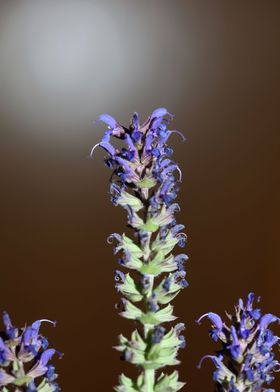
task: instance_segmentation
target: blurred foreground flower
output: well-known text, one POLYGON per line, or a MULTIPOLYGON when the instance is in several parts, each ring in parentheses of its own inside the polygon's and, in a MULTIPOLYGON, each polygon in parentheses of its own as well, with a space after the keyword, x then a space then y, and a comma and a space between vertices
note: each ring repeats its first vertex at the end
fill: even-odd
POLYGON ((269 328, 271 323, 280 322, 279 318, 271 314, 262 315, 260 309, 253 309, 254 294, 250 293, 245 304, 241 298, 235 309, 235 313, 227 316, 230 321, 230 325, 225 324, 218 314, 210 312, 200 317, 198 324, 205 316, 211 321, 212 325, 210 335, 215 342, 221 341, 222 345, 221 350, 217 351, 217 355, 207 355, 202 358, 199 367, 205 358, 210 358, 216 366, 216 370, 213 377, 216 384, 216 390, 226 392, 259 392, 261 391, 274 392, 274 389, 266 389, 266 386, 270 384, 274 379, 273 373, 280 370, 280 364, 275 358, 273 350, 279 346, 279 338, 269 328))
POLYGON ((174 255, 171 253, 176 245, 183 247, 186 241, 186 234, 182 232, 184 226, 176 223, 175 214, 179 209, 179 205, 173 201, 177 198, 178 184, 181 180, 181 172, 177 164, 170 159, 173 151, 167 144, 169 136, 174 133, 183 136, 179 131, 167 129, 172 116, 165 108, 159 108, 152 113, 141 126, 136 112, 133 116, 129 128, 120 125, 113 117, 106 114, 99 116, 99 120, 109 126, 100 143, 94 146, 91 152, 91 157, 96 147, 102 147, 108 154, 104 162, 113 171, 110 187, 113 204, 122 206, 127 212, 128 226, 134 230, 134 239, 129 238, 126 234, 112 234, 107 241, 115 244, 114 253, 121 253, 120 266, 132 270, 129 274, 117 269, 115 276, 116 287, 123 297, 120 308, 120 315, 128 319, 136 321, 138 325, 129 339, 119 335, 119 345, 115 348, 122 353, 122 358, 142 370, 136 382, 122 374, 120 378, 120 385, 114 389, 119 392, 132 392, 136 391, 149 392, 174 392, 180 390, 184 384, 178 381, 178 373, 155 375, 156 371, 168 365, 178 365, 177 352, 186 345, 181 332, 185 329, 182 323, 168 328, 168 323, 174 321, 173 308, 170 303, 186 285, 184 264, 187 259, 185 254, 174 255), (112 136, 123 141, 123 147, 115 147, 111 142, 112 136))
POLYGON ((56 350, 49 348, 47 339, 40 334, 39 330, 43 321, 55 325, 54 322, 45 319, 36 321, 30 326, 19 328, 14 327, 6 311, 3 315, 3 322, 5 327, 4 331, 0 333, 0 387, 2 392, 14 391, 19 392, 23 391, 28 392, 56 392, 60 390, 55 381, 57 377, 54 366, 49 364, 52 358, 56 353, 61 356, 56 350))

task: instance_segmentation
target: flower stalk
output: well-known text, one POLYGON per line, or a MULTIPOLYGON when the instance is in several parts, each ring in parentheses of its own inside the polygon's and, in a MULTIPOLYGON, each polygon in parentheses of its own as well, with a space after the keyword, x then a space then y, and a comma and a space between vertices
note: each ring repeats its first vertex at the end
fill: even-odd
POLYGON ((97 146, 103 148, 108 154, 105 159, 105 163, 113 172, 110 183, 110 189, 113 204, 122 206, 127 212, 128 227, 133 230, 133 239, 125 234, 112 233, 107 242, 114 243, 114 254, 121 254, 119 261, 122 270, 116 270, 116 289, 123 295, 120 315, 135 322, 137 326, 130 338, 119 335, 119 343, 116 348, 120 352, 123 359, 137 366, 141 371, 138 378, 134 381, 124 375, 120 376, 119 385, 114 389, 119 392, 162 392, 166 391, 175 392, 181 389, 184 383, 178 381, 178 372, 157 374, 159 369, 179 364, 177 357, 179 348, 185 347, 185 341, 181 333, 184 329, 183 323, 168 327, 176 318, 173 314, 173 307, 170 303, 187 284, 185 277, 184 263, 188 259, 185 254, 174 255, 173 250, 176 245, 183 247, 186 241, 186 234, 182 232, 184 226, 176 223, 175 214, 179 209, 178 203, 173 203, 177 196, 178 184, 181 180, 181 172, 177 164, 170 159, 173 151, 167 144, 169 136, 174 133, 180 134, 184 139, 180 132, 167 129, 172 116, 164 107, 154 111, 141 126, 136 112, 134 113, 129 128, 122 126, 112 117, 106 114, 100 116, 99 120, 107 125, 108 129, 99 143, 92 148, 91 155, 97 146), (121 149, 116 147, 111 143, 111 136, 120 139, 124 145, 121 149), (128 269, 127 273, 123 272, 123 268, 128 269))

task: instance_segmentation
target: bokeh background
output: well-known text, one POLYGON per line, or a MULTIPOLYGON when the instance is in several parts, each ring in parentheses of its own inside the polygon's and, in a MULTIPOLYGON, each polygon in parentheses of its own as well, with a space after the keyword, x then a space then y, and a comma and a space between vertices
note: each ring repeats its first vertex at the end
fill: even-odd
POLYGON ((124 230, 126 214, 109 203, 108 184, 110 173, 103 163, 104 151, 96 151, 93 160, 87 159, 91 147, 100 140, 104 128, 92 126, 94 121, 100 113, 109 113, 126 125, 134 111, 138 111, 143 121, 154 108, 163 106, 176 115, 172 126, 184 132, 188 140, 184 143, 174 136, 171 143, 175 150, 174 157, 184 173, 179 200, 182 209, 178 220, 186 224, 189 240, 187 249, 190 259, 187 270, 190 286, 176 299, 176 313, 186 324, 187 349, 181 355, 180 378, 187 381, 186 392, 212 391, 211 371, 214 365, 207 363, 200 372, 196 367, 201 355, 214 352, 215 346, 207 336, 208 324, 198 327, 193 320, 208 310, 222 312, 231 309, 238 298, 252 290, 261 296, 264 311, 280 314, 279 285, 279 162, 279 104, 280 100, 279 55, 279 21, 280 3, 276 1, 221 1, 211 0, 164 1, 2 0, 0 4, 0 144, 1 200, 0 243, 1 267, 0 308, 9 311, 14 321, 20 325, 43 317, 58 320, 57 329, 45 326, 43 330, 56 348, 65 353, 64 359, 57 362, 60 385, 64 391, 109 391, 116 384, 118 373, 135 374, 130 366, 121 362, 112 348, 119 333, 132 331, 133 324, 119 318, 114 306, 118 301, 113 279, 116 260, 105 240, 110 233, 124 230))

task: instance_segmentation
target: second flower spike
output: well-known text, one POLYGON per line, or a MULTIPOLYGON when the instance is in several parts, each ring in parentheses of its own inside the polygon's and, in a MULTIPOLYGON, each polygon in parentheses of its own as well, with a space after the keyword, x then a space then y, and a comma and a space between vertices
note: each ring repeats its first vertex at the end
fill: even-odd
POLYGON ((220 341, 222 346, 216 353, 216 355, 207 355, 201 359, 199 368, 204 360, 208 358, 212 360, 216 368, 213 376, 217 391, 222 392, 258 392, 262 391, 275 392, 268 387, 274 378, 273 374, 280 370, 280 365, 275 356, 275 347, 279 346, 279 338, 275 336, 270 327, 271 323, 280 322, 279 318, 271 314, 262 314, 260 310, 253 307, 255 296, 250 292, 245 303, 241 298, 235 307, 235 311, 232 315, 228 314, 228 323, 223 322, 221 318, 218 314, 210 312, 203 315, 199 318, 198 324, 206 317, 211 323, 210 335, 215 342, 220 341))

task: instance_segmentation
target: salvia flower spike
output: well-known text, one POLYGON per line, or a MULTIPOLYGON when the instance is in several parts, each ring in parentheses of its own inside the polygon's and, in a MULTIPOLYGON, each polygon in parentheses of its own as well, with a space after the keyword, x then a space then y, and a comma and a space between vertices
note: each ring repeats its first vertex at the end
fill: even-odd
POLYGON ((46 322, 55 325, 53 321, 44 319, 35 321, 31 326, 26 326, 23 328, 16 328, 12 323, 8 314, 4 311, 3 315, 4 331, 0 333, 0 390, 3 392, 13 391, 18 392, 56 392, 60 390, 55 381, 57 377, 54 366, 49 363, 55 354, 62 355, 54 349, 48 347, 48 342, 46 338, 40 334, 41 323, 46 322))
POLYGON ((174 326, 167 326, 177 318, 173 314, 173 307, 170 303, 186 285, 184 264, 188 257, 184 254, 173 255, 174 246, 184 247, 186 240, 186 234, 182 232, 184 226, 176 223, 175 214, 179 209, 179 205, 173 201, 177 198, 178 184, 181 180, 182 174, 177 164, 171 160, 172 150, 167 144, 169 136, 174 133, 184 136, 178 131, 167 129, 172 116, 164 107, 154 111, 141 126, 139 122, 138 114, 134 113, 129 128, 122 126, 112 117, 106 114, 100 116, 98 120, 106 124, 108 128, 100 142, 92 148, 91 156, 98 145, 108 153, 105 159, 106 166, 113 170, 110 183, 110 189, 113 204, 121 206, 127 211, 128 226, 134 230, 133 238, 124 234, 113 233, 107 241, 115 244, 114 253, 121 255, 119 262, 120 266, 115 273, 116 287, 123 297, 120 306, 121 310, 120 315, 128 319, 136 321, 136 328, 129 339, 121 334, 116 349, 121 352, 121 357, 141 369, 138 379, 134 381, 124 375, 120 375, 120 385, 114 388, 119 392, 132 392, 137 391, 148 392, 179 391, 185 384, 178 381, 178 372, 155 374, 158 370, 168 365, 178 365, 177 355, 179 348, 185 347, 185 340, 181 334, 185 326, 180 323, 174 326), (111 137, 123 140, 123 148, 118 148, 111 144, 111 137), (124 272, 125 268, 131 272, 124 272))
POLYGON ((280 370, 280 364, 276 359, 273 351, 279 344, 279 338, 269 328, 272 323, 279 323, 280 319, 272 314, 268 314, 262 315, 260 309, 253 309, 254 294, 250 292, 245 303, 241 298, 236 306, 233 315, 226 314, 229 320, 228 324, 222 321, 218 314, 210 312, 200 317, 199 322, 206 317, 210 320, 211 326, 210 335, 215 342, 221 341, 221 349, 214 355, 207 355, 203 357, 199 365, 199 368, 204 359, 208 358, 212 360, 216 368, 213 376, 217 391, 228 392, 258 392, 262 391, 273 392, 275 390, 268 387, 274 378, 273 373, 280 370))

